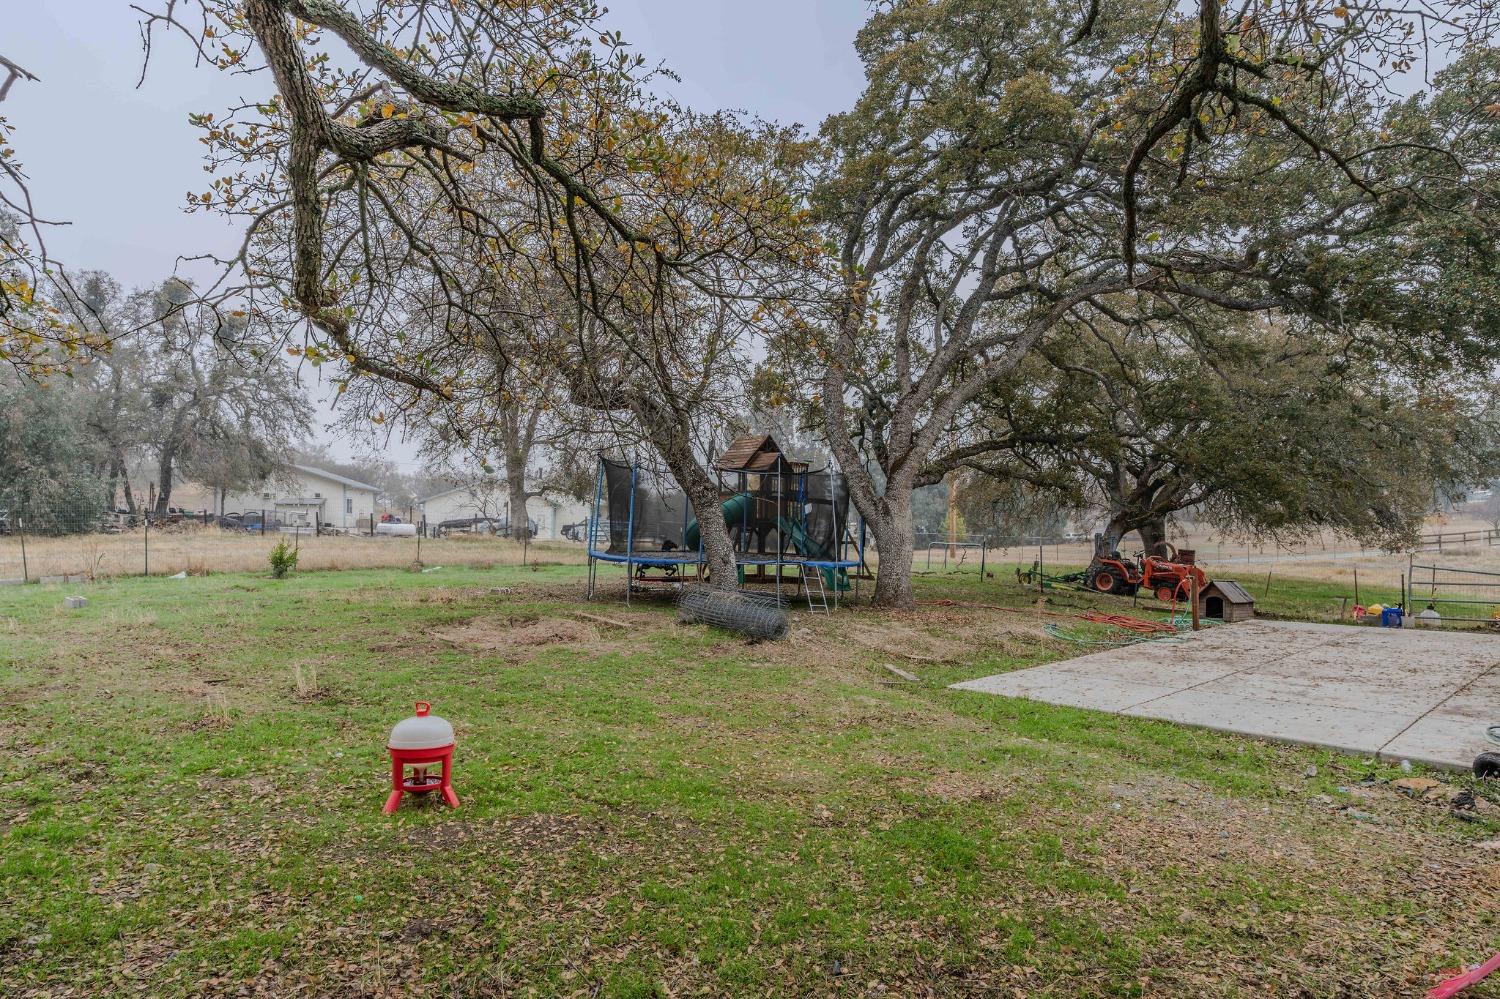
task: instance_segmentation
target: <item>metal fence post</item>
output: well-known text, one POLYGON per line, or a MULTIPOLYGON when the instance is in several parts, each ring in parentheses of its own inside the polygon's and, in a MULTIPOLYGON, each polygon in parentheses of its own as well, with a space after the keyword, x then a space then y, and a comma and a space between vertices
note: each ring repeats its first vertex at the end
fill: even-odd
POLYGON ((27 560, 25 540, 25 523, 24 518, 18 516, 17 521, 17 527, 20 537, 21 550, 23 566, 23 583, 29 582, 29 570, 27 560))
POLYGON ((150 517, 148 512, 144 521, 143 565, 143 576, 149 576, 149 546, 150 524, 150 517))

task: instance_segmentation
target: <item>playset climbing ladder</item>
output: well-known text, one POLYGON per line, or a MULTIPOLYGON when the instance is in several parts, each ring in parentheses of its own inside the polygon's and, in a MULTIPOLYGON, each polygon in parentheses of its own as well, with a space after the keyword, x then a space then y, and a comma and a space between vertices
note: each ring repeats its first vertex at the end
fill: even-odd
POLYGON ((823 570, 805 563, 801 567, 801 583, 807 600, 809 611, 820 611, 826 614, 830 611, 824 579, 823 570))

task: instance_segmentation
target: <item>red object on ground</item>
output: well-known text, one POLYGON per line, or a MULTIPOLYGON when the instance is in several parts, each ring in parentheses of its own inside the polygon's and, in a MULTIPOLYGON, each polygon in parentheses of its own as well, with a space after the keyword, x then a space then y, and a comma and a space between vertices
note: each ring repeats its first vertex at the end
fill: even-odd
POLYGON ((392 731, 387 747, 392 761, 392 789, 383 808, 384 814, 391 814, 398 808, 405 794, 424 794, 439 791, 449 806, 458 807, 459 801, 451 785, 452 760, 455 743, 452 727, 446 720, 430 714, 431 705, 420 700, 416 705, 416 716, 398 723, 392 731), (426 773, 425 767, 441 765, 440 777, 426 773), (405 772, 407 766, 418 768, 409 778, 405 772))
POLYGON ((1079 617, 1085 620, 1098 623, 1105 623, 1141 634, 1154 634, 1158 633, 1175 634, 1176 630, 1172 625, 1135 618, 1129 616, 1089 611, 1079 617))
POLYGON ((1427 999, 1445 999, 1456 994, 1470 986, 1476 984, 1500 968, 1500 952, 1487 961, 1462 974, 1444 981, 1426 993, 1427 999))

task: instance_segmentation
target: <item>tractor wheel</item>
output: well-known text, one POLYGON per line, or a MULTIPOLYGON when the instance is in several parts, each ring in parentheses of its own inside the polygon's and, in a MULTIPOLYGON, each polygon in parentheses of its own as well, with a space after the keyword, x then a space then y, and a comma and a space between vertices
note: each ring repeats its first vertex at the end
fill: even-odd
POLYGON ((1486 752, 1480 754, 1474 759, 1472 767, 1475 776, 1483 778, 1500 778, 1500 752, 1486 752))
POLYGON ((1155 597, 1160 601, 1165 602, 1169 602, 1173 601, 1175 592, 1174 588, 1168 585, 1158 585, 1155 590, 1155 597))
POLYGON ((1092 586, 1098 593, 1117 593, 1120 587, 1120 581, 1114 573, 1107 569, 1102 569, 1095 574, 1092 581, 1092 586))

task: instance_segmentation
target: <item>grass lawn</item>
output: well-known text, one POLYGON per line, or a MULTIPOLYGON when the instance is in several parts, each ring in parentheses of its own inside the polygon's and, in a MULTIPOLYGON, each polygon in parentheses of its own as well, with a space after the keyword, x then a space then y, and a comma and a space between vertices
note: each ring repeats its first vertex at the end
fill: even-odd
MULTIPOLYGON (((385 996, 988 995, 1059 996, 1418 996, 1445 969, 1500 949, 1500 856, 1475 845, 1500 833, 1495 789, 1480 788, 1482 822, 1464 822, 1387 786, 1400 771, 1328 752, 1273 746, 1183 727, 944 689, 952 682, 1086 652, 1103 628, 1029 613, 1038 599, 1001 566, 994 574, 921 576, 920 598, 1001 604, 1020 612, 927 603, 910 613, 797 614, 787 641, 760 645, 676 621, 667 603, 583 602, 583 569, 557 566, 355 571, 120 580, 85 588, 88 608, 64 612, 59 587, 0 589, 0 996, 385 996), (458 810, 410 805, 385 818, 385 734, 421 697, 456 725, 458 810), (885 662, 919 673, 920 683, 896 683, 885 662), (581 610, 628 623, 623 630, 577 617, 581 610)), ((1345 594, 1334 585, 1277 580, 1260 609, 1275 616, 1333 621, 1345 594)), ((1046 608, 1130 610, 1128 601, 1057 591, 1046 608)))

